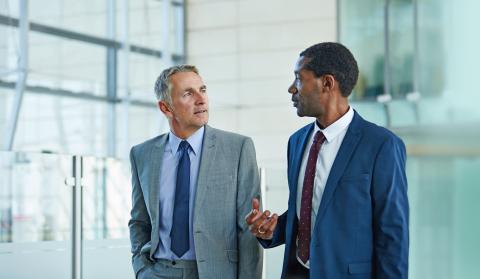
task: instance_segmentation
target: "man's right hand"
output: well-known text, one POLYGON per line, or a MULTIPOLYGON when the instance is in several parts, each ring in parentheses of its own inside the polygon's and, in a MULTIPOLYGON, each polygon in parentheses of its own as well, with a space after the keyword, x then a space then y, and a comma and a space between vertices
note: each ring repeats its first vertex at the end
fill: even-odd
POLYGON ((254 198, 252 201, 252 211, 245 217, 246 223, 247 223, 252 234, 258 238, 267 240, 272 239, 275 228, 277 224, 278 219, 278 215, 274 213, 271 217, 271 214, 269 210, 263 212, 259 210, 260 204, 258 199, 254 198))

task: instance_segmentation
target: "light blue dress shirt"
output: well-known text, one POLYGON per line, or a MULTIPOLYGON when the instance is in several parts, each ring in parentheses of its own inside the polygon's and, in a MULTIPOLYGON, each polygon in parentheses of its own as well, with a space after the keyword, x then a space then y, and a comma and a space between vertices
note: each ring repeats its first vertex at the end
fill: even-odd
POLYGON ((158 249, 153 256, 158 259, 163 259, 174 260, 178 259, 187 260, 196 260, 193 236, 193 210, 202 148, 204 132, 204 126, 186 139, 190 145, 189 154, 191 166, 190 173, 190 187, 189 210, 189 242, 190 240, 189 250, 180 258, 173 253, 170 248, 171 244, 170 232, 172 227, 173 210, 174 206, 177 169, 181 155, 178 151, 179 145, 182 140, 175 135, 170 131, 168 136, 168 140, 164 152, 161 166, 159 184, 160 201, 159 212, 159 234, 160 240, 158 249))

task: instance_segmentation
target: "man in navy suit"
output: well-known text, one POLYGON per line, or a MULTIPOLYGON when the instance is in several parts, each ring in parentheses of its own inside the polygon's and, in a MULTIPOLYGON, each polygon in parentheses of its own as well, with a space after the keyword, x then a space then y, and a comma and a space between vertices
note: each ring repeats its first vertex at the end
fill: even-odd
POLYGON ((251 213, 245 217, 251 231, 266 249, 285 244, 282 278, 324 278, 329 279, 408 278, 409 214, 405 168, 406 153, 403 141, 388 130, 365 120, 349 106, 348 98, 358 78, 358 67, 355 59, 349 50, 339 43, 321 43, 309 47, 300 54, 295 67, 295 80, 288 90, 299 117, 315 117, 316 121, 300 129, 290 137, 288 145, 288 172, 289 198, 287 211, 279 216, 268 211, 261 212, 258 199, 254 199, 251 213))

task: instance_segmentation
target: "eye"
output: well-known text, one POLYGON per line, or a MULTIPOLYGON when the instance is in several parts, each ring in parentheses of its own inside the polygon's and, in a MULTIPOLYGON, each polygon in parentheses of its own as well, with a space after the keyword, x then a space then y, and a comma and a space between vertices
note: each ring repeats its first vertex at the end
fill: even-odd
POLYGON ((190 91, 188 91, 183 94, 184 97, 191 96, 192 94, 192 92, 190 91))

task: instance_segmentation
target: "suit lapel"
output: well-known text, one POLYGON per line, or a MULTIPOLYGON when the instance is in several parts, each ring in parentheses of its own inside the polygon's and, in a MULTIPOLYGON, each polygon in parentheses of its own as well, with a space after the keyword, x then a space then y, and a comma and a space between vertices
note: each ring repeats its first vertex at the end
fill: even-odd
POLYGON ((159 204, 159 181, 165 147, 168 138, 168 134, 164 134, 156 141, 150 151, 150 158, 146 163, 150 169, 149 178, 149 200, 151 216, 152 220, 156 220, 155 228, 159 222, 158 218, 159 204))
POLYGON ((195 196, 194 211, 194 218, 200 209, 199 207, 202 203, 207 193, 209 182, 209 175, 211 172, 211 167, 215 159, 217 149, 216 142, 216 134, 214 130, 209 126, 205 125, 204 137, 202 147, 202 152, 200 161, 200 165, 195 196))
POLYGON ((320 205, 315 223, 318 224, 320 219, 322 218, 329 203, 334 193, 339 180, 344 173, 346 167, 350 161, 351 156, 358 145, 361 134, 361 124, 362 118, 355 112, 354 116, 345 136, 335 159, 330 172, 324 191, 320 205))

